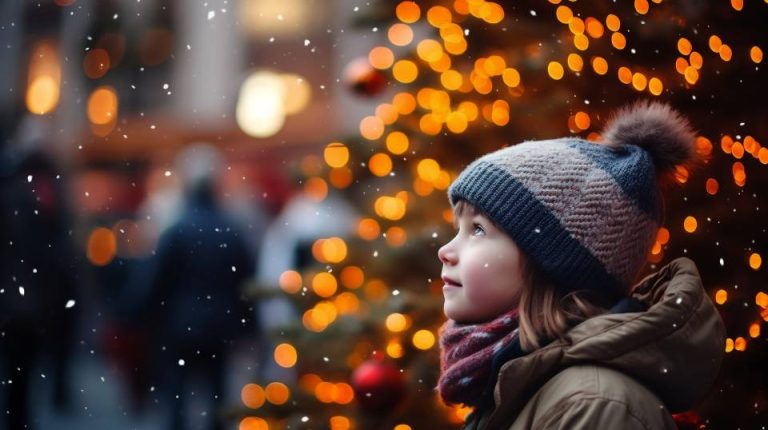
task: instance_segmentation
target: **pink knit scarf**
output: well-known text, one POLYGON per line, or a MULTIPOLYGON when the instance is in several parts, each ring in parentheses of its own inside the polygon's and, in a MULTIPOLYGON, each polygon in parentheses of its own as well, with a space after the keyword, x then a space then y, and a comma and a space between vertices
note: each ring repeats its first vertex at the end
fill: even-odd
POLYGON ((441 364, 441 373, 438 383, 438 391, 443 400, 448 404, 457 404, 474 405, 482 397, 483 391, 488 385, 494 354, 513 342, 518 336, 518 310, 514 310, 504 314, 489 322, 477 324, 461 324, 449 319, 440 330, 441 364))

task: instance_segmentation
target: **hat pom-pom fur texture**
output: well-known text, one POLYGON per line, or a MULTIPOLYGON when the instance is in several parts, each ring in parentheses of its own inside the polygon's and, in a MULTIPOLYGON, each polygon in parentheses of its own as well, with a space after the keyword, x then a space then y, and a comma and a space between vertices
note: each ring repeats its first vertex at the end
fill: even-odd
POLYGON ((655 102, 639 102, 631 106, 619 110, 607 123, 602 134, 601 144, 614 147, 621 147, 625 145, 635 145, 644 149, 650 154, 658 174, 663 175, 674 172, 675 166, 693 163, 696 157, 695 135, 691 128, 689 121, 678 112, 666 104, 655 102))

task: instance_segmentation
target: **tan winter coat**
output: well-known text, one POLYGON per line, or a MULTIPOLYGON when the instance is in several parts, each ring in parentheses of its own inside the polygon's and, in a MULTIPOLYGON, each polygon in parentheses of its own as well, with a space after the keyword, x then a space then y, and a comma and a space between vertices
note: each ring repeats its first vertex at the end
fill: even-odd
POLYGON ((601 315, 583 322, 570 330, 562 341, 558 340, 526 356, 510 360, 500 370, 494 394, 496 409, 481 419, 476 428, 521 430, 526 429, 605 429, 644 430, 677 429, 669 414, 689 410, 707 393, 718 373, 724 353, 724 326, 716 308, 705 292, 696 265, 688 258, 679 258, 641 281, 632 295, 650 306, 646 312, 601 315))

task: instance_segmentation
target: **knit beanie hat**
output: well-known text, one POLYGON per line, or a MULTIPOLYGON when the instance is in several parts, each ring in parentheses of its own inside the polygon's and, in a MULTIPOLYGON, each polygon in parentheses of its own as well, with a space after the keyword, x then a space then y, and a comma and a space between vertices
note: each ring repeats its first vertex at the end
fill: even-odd
POLYGON ((694 135, 687 120, 666 104, 641 102, 618 112, 608 122, 598 143, 574 137, 524 142, 492 152, 473 161, 450 186, 448 193, 452 207, 462 200, 475 206, 506 231, 537 269, 558 287, 567 291, 592 290, 609 299, 617 299, 625 295, 642 268, 662 222, 663 208, 658 178, 672 173, 677 165, 689 163, 695 159, 694 135))

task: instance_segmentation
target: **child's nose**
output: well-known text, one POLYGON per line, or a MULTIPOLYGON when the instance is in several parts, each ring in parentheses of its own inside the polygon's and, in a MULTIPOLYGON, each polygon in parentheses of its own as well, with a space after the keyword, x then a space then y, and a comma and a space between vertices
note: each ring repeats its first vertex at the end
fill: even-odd
POLYGON ((456 255, 455 251, 452 246, 452 241, 442 246, 438 251, 438 257, 440 261, 444 264, 451 264, 455 263, 456 259, 456 255))

